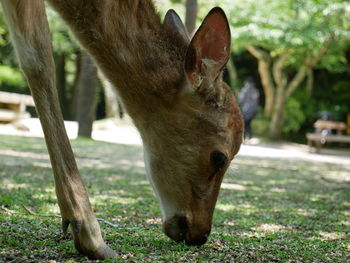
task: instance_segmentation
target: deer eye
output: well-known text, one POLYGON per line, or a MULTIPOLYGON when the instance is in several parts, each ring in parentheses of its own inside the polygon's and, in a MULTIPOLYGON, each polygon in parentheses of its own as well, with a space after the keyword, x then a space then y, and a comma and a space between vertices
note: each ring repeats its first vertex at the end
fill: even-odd
POLYGON ((227 161, 227 157, 222 153, 217 151, 213 151, 211 155, 211 162, 215 171, 216 172, 217 172, 226 165, 227 161))

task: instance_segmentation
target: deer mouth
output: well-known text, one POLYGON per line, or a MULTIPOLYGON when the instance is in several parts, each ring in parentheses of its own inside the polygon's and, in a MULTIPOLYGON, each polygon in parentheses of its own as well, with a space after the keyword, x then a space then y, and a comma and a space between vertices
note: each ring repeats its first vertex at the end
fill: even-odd
POLYGON ((173 240, 177 242, 185 242, 186 245, 195 246, 199 246, 205 244, 209 236, 210 232, 210 225, 209 229, 197 229, 193 225, 190 229, 187 217, 184 215, 177 215, 164 222, 163 227, 165 234, 173 240))

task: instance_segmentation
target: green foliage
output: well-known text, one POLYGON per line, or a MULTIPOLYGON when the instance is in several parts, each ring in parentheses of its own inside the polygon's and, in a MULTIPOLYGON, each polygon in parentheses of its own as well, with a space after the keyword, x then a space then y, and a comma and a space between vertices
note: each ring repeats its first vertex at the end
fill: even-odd
POLYGON ((6 25, 3 18, 3 12, 1 8, 0 9, 0 47, 2 44, 3 46, 6 41, 5 37, 4 39, 4 35, 5 35, 7 31, 6 29, 6 25))
POLYGON ((181 0, 170 0, 170 2, 176 4, 182 3, 185 1, 181 0))
POLYGON ((314 0, 308 1, 299 1, 289 0, 283 1, 267 0, 253 1, 255 0, 239 1, 221 0, 223 1, 214 1, 223 7, 228 15, 232 34, 234 51, 243 51, 247 45, 255 45, 271 52, 272 57, 276 56, 288 49, 290 57, 287 63, 297 69, 307 56, 311 54, 316 54, 325 41, 331 37, 334 39, 329 50, 322 60, 323 65, 333 64, 328 69, 344 70, 344 63, 343 56, 344 45, 350 38, 350 4, 345 1, 318 1, 314 0))
POLYGON ((14 52, 12 47, 9 42, 10 42, 9 33, 6 25, 4 19, 4 17, 2 13, 2 9, 0 9, 0 90, 7 91, 22 93, 29 93, 28 87, 24 77, 22 73, 17 65, 14 52))
MULTIPOLYGON (((185 21, 185 0, 158 0, 154 2, 157 10, 160 14, 161 19, 163 19, 166 13, 169 9, 174 9, 180 17, 183 22, 185 21)), ((202 3, 198 3, 199 5, 202 3)))
POLYGON ((252 122, 251 124, 252 126, 253 136, 264 137, 266 138, 268 136, 270 121, 271 120, 264 116, 263 109, 259 107, 259 111, 256 117, 252 122))
POLYGON ((306 119, 305 114, 301 106, 301 103, 296 99, 292 97, 288 100, 284 109, 284 118, 282 126, 282 132, 285 133, 296 132, 298 131, 305 120, 306 119))
POLYGON ((22 74, 18 69, 14 68, 4 65, 0 65, 0 85, 16 86, 20 86, 22 87, 26 85, 24 78, 22 74))
POLYGON ((4 17, 2 13, 1 4, 0 7, 0 65, 5 65, 14 68, 14 70, 18 70, 16 64, 15 55, 12 47, 10 43, 10 37, 8 29, 6 24, 4 20, 4 17))
POLYGON ((5 42, 5 40, 3 36, 5 34, 6 30, 2 27, 1 28, 1 23, 0 26, 0 45, 3 45, 5 42))
POLYGON ((51 33, 52 31, 52 38, 54 50, 55 53, 64 53, 69 54, 73 53, 77 48, 78 50, 78 45, 70 31, 65 23, 59 15, 51 8, 47 8, 47 14, 49 22, 51 33))
MULTIPOLYGON (((349 87, 350 83, 347 79, 341 80, 338 75, 336 77, 337 81, 332 85, 326 82, 322 87, 320 80, 316 81, 315 86, 311 93, 312 94, 307 93, 305 87, 301 88, 294 93, 287 104, 285 111, 285 115, 283 132, 284 138, 301 142, 305 142, 305 133, 314 131, 313 123, 320 117, 319 113, 323 111, 331 112, 332 116, 332 120, 346 122, 346 117, 350 110, 350 103, 349 105, 350 98, 349 87)), ((316 74, 316 80, 320 75, 324 76, 330 73, 321 72, 316 74)))

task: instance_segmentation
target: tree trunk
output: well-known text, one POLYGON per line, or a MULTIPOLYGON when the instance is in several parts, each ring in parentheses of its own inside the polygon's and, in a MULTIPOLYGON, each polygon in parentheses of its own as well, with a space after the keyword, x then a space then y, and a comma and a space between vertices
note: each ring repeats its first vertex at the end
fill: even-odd
POLYGON ((276 76, 276 80, 277 84, 276 93, 275 104, 270 125, 269 134, 270 139, 277 140, 281 138, 282 129, 282 125, 284 110, 285 105, 288 99, 296 89, 298 87, 299 87, 304 80, 307 72, 307 67, 305 66, 300 67, 297 73, 292 80, 288 84, 283 75, 283 64, 280 64, 281 68, 279 69, 280 73, 280 76, 276 76))
POLYGON ((287 98, 286 97, 286 92, 287 78, 284 73, 284 64, 288 57, 288 52, 286 51, 277 58, 273 64, 272 71, 274 80, 276 84, 275 93, 276 91, 275 98, 275 103, 272 114, 269 131, 269 137, 272 139, 280 139, 281 135, 284 110, 285 103, 287 98))
POLYGON ((277 94, 276 99, 276 101, 274 110, 272 116, 269 129, 269 135, 270 139, 277 140, 281 138, 282 128, 282 124, 284 111, 286 100, 284 96, 285 87, 277 94))
POLYGON ((272 113, 272 118, 270 124, 269 131, 269 135, 270 139, 276 140, 280 139, 281 135, 282 125, 283 115, 285 103, 285 92, 286 88, 285 85, 281 85, 277 87, 276 92, 275 102, 274 109, 272 113))
POLYGON ((269 54, 265 51, 257 48, 253 46, 248 46, 247 49, 258 61, 258 69, 262 84, 265 96, 265 106, 264 113, 266 117, 271 118, 274 108, 274 103, 275 97, 274 99, 275 86, 272 79, 271 72, 271 58, 269 54))
POLYGON ((196 23, 197 13, 198 9, 197 0, 186 0, 186 11, 185 26, 190 36, 192 36, 196 28, 196 23))
POLYGON ((238 93, 237 88, 238 90, 238 76, 236 68, 233 60, 231 56, 227 64, 227 69, 229 77, 230 83, 231 88, 233 89, 235 93, 238 93))
POLYGON ((76 52, 75 67, 76 65, 75 75, 73 85, 73 95, 71 103, 71 107, 70 112, 72 121, 73 120, 77 120, 78 99, 79 97, 79 82, 81 70, 81 52, 80 50, 76 52))
POLYGON ((121 111, 119 105, 117 98, 117 93, 115 89, 112 85, 102 74, 103 73, 99 73, 99 78, 101 81, 103 85, 104 91, 104 96, 106 108, 106 117, 112 118, 116 118, 117 116, 122 117, 123 114, 119 112, 121 111))
POLYGON ((265 62, 266 61, 259 61, 259 67, 258 65, 259 73, 259 74, 261 78, 265 96, 265 103, 264 114, 266 117, 271 118, 274 109, 275 95, 274 93, 275 89, 273 82, 269 80, 271 78, 267 75, 270 75, 270 64, 265 62))
POLYGON ((300 67, 293 79, 288 83, 283 75, 283 63, 281 63, 283 58, 281 57, 280 61, 276 60, 276 67, 274 67, 274 74, 275 80, 277 84, 276 93, 275 106, 273 111, 269 134, 270 139, 280 139, 282 131, 282 125, 284 110, 285 105, 288 99, 293 93, 302 83, 304 81, 307 74, 308 70, 310 70, 312 65, 314 65, 314 59, 306 58, 304 65, 300 67))
POLYGON ((314 77, 313 70, 311 69, 309 69, 307 73, 307 84, 306 88, 307 94, 310 98, 312 92, 314 81, 314 77))
POLYGON ((81 67, 79 81, 79 94, 78 99, 77 120, 79 125, 78 136, 91 137, 93 121, 95 120, 96 110, 97 84, 98 84, 97 69, 94 63, 87 53, 84 50, 81 55, 81 67))
POLYGON ((66 73, 65 69, 66 57, 64 53, 60 53, 55 61, 56 71, 56 85, 58 93, 59 98, 60 106, 61 107, 64 119, 67 119, 69 111, 67 108, 68 104, 66 90, 66 73))

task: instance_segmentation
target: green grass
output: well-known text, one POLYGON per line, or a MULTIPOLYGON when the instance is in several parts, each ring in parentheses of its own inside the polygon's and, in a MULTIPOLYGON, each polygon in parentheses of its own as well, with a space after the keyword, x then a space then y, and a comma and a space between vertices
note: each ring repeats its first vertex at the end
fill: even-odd
MULTIPOLYGON (((146 178, 143 166, 141 147, 110 144, 80 139, 72 142, 75 153, 97 217, 105 219, 120 226, 116 228, 100 222, 105 241, 121 256, 115 262, 350 262, 350 167, 318 163, 246 157, 239 157, 232 163, 232 168, 225 176, 225 187, 221 191, 214 216, 212 233, 208 243, 201 247, 190 247, 170 241, 161 231, 160 211, 146 178)), ((60 218, 49 216, 59 214, 53 187, 53 179, 45 145, 43 139, 5 136, 0 136, 0 262, 48 262, 52 260, 59 262, 87 262, 87 258, 80 255, 75 250, 69 234, 62 234, 60 226, 60 218), (35 213, 31 214, 25 208, 35 213)))

